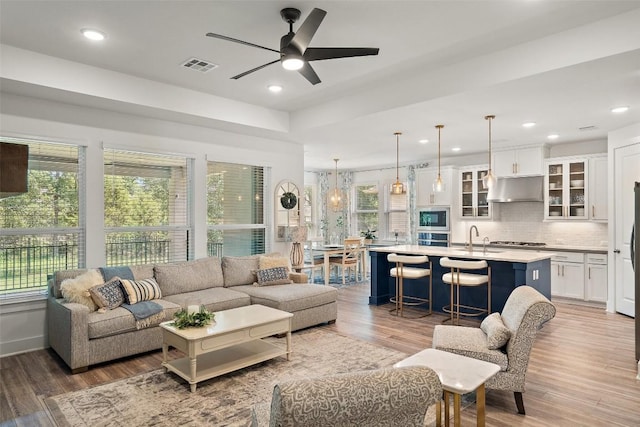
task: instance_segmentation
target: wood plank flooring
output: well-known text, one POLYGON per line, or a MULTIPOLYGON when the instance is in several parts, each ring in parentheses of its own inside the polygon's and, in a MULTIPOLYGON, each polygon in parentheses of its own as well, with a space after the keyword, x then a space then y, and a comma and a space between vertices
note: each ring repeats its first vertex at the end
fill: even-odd
MULTIPOLYGON (((618 314, 607 313, 602 309, 556 302, 557 315, 540 330, 533 348, 527 375, 527 387, 524 398, 527 416, 517 415, 512 393, 488 390, 486 397, 486 414, 487 426, 617 426, 640 427, 640 381, 636 380, 637 366, 634 353, 634 320, 618 314)), ((0 426, 52 426, 52 422, 42 403, 44 398, 105 383, 157 369, 162 359, 161 350, 91 367, 87 372, 74 375, 52 350, 40 350, 0 359, 0 426)), ((389 312, 390 306, 368 306, 369 287, 365 284, 339 289, 338 319, 336 324, 320 326, 339 334, 371 342, 411 354, 430 346, 433 329, 444 317, 438 314, 418 319, 398 318, 389 312)), ((475 425, 475 407, 471 406, 462 411, 462 425, 475 425)))

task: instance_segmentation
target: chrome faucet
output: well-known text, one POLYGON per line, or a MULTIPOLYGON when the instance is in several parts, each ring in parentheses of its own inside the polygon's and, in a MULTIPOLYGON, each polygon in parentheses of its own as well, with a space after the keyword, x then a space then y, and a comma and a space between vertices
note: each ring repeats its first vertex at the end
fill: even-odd
POLYGON ((476 237, 479 237, 479 232, 477 226, 473 225, 472 225, 469 230, 469 245, 468 249, 469 251, 473 251, 472 234, 473 229, 475 229, 476 233, 476 237))
POLYGON ((483 238, 483 254, 486 254, 486 245, 490 243, 490 240, 488 236, 487 236, 483 238))

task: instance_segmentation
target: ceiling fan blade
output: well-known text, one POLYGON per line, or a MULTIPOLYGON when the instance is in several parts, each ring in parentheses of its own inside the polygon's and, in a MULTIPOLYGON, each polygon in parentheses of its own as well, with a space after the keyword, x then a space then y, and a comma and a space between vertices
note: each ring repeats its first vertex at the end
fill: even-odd
POLYGON ((280 51, 266 47, 255 44, 237 39, 230 37, 213 33, 210 32, 205 35, 208 37, 216 38, 220 39, 237 43, 266 50, 268 50, 280 54, 280 51))
POLYGON ((295 46, 302 55, 304 53, 322 21, 326 15, 326 11, 316 8, 314 8, 298 29, 294 36, 291 40, 289 44, 295 46))
POLYGON ((249 74, 259 70, 280 61, 280 59, 278 59, 271 62, 262 65, 242 73, 235 76, 231 77, 231 79, 236 79, 236 80, 249 74))
POLYGON ((362 48, 340 47, 335 48, 308 48, 304 53, 303 58, 307 61, 311 61, 341 58, 377 55, 379 52, 379 48, 362 48))
POLYGON ((309 63, 305 62, 304 65, 298 72, 304 76, 311 84, 315 85, 321 82, 321 81, 316 73, 309 63))

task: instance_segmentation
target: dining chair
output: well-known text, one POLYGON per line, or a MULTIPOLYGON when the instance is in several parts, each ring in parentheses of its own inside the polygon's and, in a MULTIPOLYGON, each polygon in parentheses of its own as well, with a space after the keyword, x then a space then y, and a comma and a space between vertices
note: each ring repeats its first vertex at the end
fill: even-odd
POLYGON ((359 237, 349 237, 344 240, 342 253, 338 256, 330 258, 330 264, 339 267, 342 273, 342 285, 346 284, 346 274, 347 270, 354 269, 354 280, 357 280, 358 271, 361 270, 360 264, 362 257, 361 257, 363 250, 363 239, 359 237))

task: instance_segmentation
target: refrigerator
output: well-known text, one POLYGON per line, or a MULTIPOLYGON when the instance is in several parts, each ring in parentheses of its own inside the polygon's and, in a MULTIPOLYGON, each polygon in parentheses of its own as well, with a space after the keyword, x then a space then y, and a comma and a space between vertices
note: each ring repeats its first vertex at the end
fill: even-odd
MULTIPOLYGON (((640 227, 640 182, 635 182, 634 189, 635 210, 634 221, 634 225, 632 228, 630 246, 632 266, 634 270, 635 284, 635 292, 634 296, 635 304, 635 355, 636 361, 640 361, 640 238, 638 237, 639 231, 634 227, 640 227)), ((640 362, 639 367, 638 376, 640 380, 640 362)))

